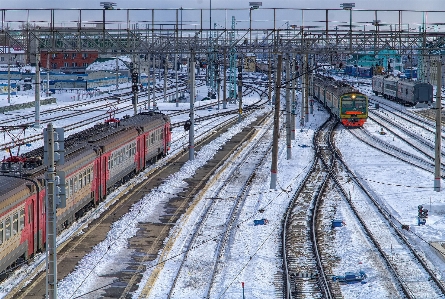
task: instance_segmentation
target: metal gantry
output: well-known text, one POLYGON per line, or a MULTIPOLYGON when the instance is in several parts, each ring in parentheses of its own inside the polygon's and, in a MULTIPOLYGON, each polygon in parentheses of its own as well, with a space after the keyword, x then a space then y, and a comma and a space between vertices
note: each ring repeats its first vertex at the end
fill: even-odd
MULTIPOLYGON (((96 51, 102 55, 115 56, 119 53, 162 55, 172 57, 176 54, 188 53, 192 47, 198 56, 208 53, 210 61, 216 60, 217 55, 221 55, 224 48, 236 49, 238 54, 252 53, 259 57, 268 53, 270 48, 274 48, 274 53, 305 53, 319 55, 325 62, 343 58, 354 53, 377 53, 381 51, 396 51, 400 54, 419 57, 420 73, 425 72, 426 68, 423 64, 427 56, 436 55, 444 49, 445 34, 441 21, 444 11, 380 10, 352 9, 301 9, 295 8, 283 9, 258 7, 254 15, 261 19, 262 28, 252 28, 253 21, 250 6, 243 9, 230 9, 212 8, 214 21, 209 29, 206 18, 207 9, 124 9, 113 7, 113 9, 45 9, 1 10, 1 42, 15 49, 25 50, 28 62, 35 63, 35 53, 42 51, 53 53, 62 53, 67 50, 76 51, 96 51), (227 26, 227 19, 233 11, 234 16, 244 14, 249 20, 249 24, 241 22, 236 26, 227 26), (66 21, 65 15, 69 15, 73 21, 66 21)), ((210 62, 209 67, 214 68, 214 64, 210 62)), ((214 72, 208 74, 214 78, 214 72)), ((5 49, 0 47, 0 53, 5 49)))

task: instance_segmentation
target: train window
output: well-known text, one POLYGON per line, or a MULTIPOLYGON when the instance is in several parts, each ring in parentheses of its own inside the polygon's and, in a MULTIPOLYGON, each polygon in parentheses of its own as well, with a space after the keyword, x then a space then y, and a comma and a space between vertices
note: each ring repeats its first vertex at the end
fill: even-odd
POLYGON ((10 239, 11 235, 11 219, 12 218, 8 217, 5 220, 5 241, 8 241, 10 239))
POLYGON ((31 204, 29 205, 28 206, 28 223, 29 225, 32 221, 32 212, 33 214, 32 208, 32 204, 31 204))
POLYGON ((87 184, 87 174, 86 169, 83 173, 84 185, 85 187, 87 184))
POLYGON ((65 183, 66 189, 66 197, 68 198, 70 195, 70 190, 69 179, 67 179, 65 183))
POLYGON ((0 224, 0 246, 3 242, 3 221, 1 221, 0 224))
POLYGON ((20 210, 19 223, 19 227, 20 231, 24 229, 25 225, 25 210, 23 209, 20 210))
POLYGON ((72 196, 74 192, 74 179, 72 178, 70 178, 70 185, 69 192, 70 190, 69 196, 72 196))
POLYGON ((78 176, 74 177, 74 192, 75 194, 78 190, 78 181, 77 177, 78 176))
POLYGON ((18 232, 19 225, 18 220, 18 213, 14 213, 13 216, 13 222, 12 231, 12 235, 16 235, 18 232))
POLYGON ((160 138, 162 141, 164 137, 163 136, 163 131, 161 131, 160 134, 160 138))
POLYGON ((91 183, 91 169, 90 167, 87 171, 87 176, 88 178, 87 179, 88 183, 91 183))
POLYGON ((79 181, 78 182, 79 186, 79 190, 83 188, 83 182, 82 173, 80 173, 79 176, 79 181))
POLYGON ((155 139, 154 134, 153 132, 151 135, 151 142, 149 143, 154 144, 154 137, 155 139))

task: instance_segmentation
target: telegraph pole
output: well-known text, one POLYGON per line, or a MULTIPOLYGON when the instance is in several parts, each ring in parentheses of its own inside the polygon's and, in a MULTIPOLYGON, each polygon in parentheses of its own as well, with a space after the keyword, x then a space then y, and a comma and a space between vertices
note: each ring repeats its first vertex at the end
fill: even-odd
POLYGON ((35 122, 34 127, 36 128, 40 128, 40 53, 38 53, 39 49, 38 45, 37 43, 36 56, 36 64, 35 85, 35 122))
POLYGON ((155 95, 156 97, 156 75, 155 71, 156 61, 156 57, 157 56, 153 55, 153 110, 156 110, 157 106, 156 100, 155 95))
POLYGON ((274 118, 273 141, 272 155, 271 176, 270 189, 276 189, 276 185, 278 169, 278 144, 279 126, 280 104, 281 78, 282 54, 278 54, 277 75, 275 84, 276 92, 274 118))
POLYGON ((133 62, 130 63, 130 68, 132 84, 132 90, 133 94, 132 99, 132 103, 133 107, 134 115, 137 115, 138 94, 138 78, 139 80, 138 74, 135 69, 134 66, 133 62))
POLYGON ((242 101, 242 86, 243 82, 242 81, 242 72, 243 68, 242 59, 239 61, 241 62, 241 66, 238 67, 238 93, 239 107, 238 122, 240 123, 242 120, 242 110, 243 106, 242 101))
POLYGON ((224 47, 223 52, 224 59, 223 57, 224 64, 223 68, 224 72, 223 76, 223 109, 227 109, 227 95, 226 91, 227 83, 227 74, 226 76, 227 70, 227 54, 226 47, 224 47))
MULTIPOLYGON (((8 105, 10 102, 11 90, 10 79, 11 75, 10 77, 10 57, 11 59, 10 50, 10 46, 8 43, 8 54, 10 54, 6 57, 8 57, 8 105)), ((49 89, 48 87, 48 91, 49 93, 49 89)), ((49 82, 48 85, 49 87, 49 82)))
POLYGON ((268 71, 268 96, 269 104, 272 104, 272 71, 271 54, 269 50, 269 57, 268 66, 269 70, 268 71))
MULTIPOLYGON (((148 110, 150 110, 150 101, 151 83, 151 55, 149 54, 147 54, 148 66, 148 74, 147 91, 147 96, 148 106, 148 110)), ((154 94, 154 90, 153 88, 153 92, 154 94)))
POLYGON ((118 58, 116 55, 116 88, 115 90, 117 91, 119 87, 119 67, 118 58))
POLYGON ((66 208, 65 176, 65 172, 58 172, 56 177, 56 162, 60 165, 64 165, 64 133, 63 128, 54 128, 51 122, 44 131, 44 163, 47 167, 46 178, 46 184, 47 188, 46 195, 46 238, 47 242, 46 251, 46 297, 50 299, 57 299, 57 238, 57 214, 56 210, 58 207, 62 208, 66 208))
POLYGON ((300 125, 302 127, 304 127, 305 109, 304 111, 305 104, 305 100, 306 94, 305 96, 306 91, 305 84, 304 76, 305 76, 304 72, 306 71, 305 63, 306 59, 305 61, 306 56, 304 54, 299 56, 303 59, 301 65, 300 70, 301 94, 301 106, 300 125))
POLYGON ((173 54, 175 55, 174 65, 175 69, 175 76, 176 86, 175 99, 176 107, 180 106, 179 105, 178 100, 178 66, 177 61, 178 55, 177 53, 173 54))
POLYGON ((305 118, 305 122, 306 124, 309 120, 309 100, 308 96, 309 84, 309 76, 308 72, 309 70, 308 59, 308 55, 306 52, 305 56, 305 60, 304 67, 305 67, 304 72, 304 80, 305 82, 304 87, 305 91, 304 93, 305 95, 304 100, 305 118))
POLYGON ((292 73, 291 71, 292 76, 291 87, 291 108, 292 106, 291 115, 291 140, 295 140, 295 136, 296 124, 295 120, 296 110, 296 102, 295 98, 296 94, 296 70, 295 65, 296 67, 296 61, 294 58, 294 54, 291 54, 292 68, 292 73))
POLYGON ((286 101, 286 132, 287 154, 287 160, 289 160, 292 158, 291 139, 291 112, 290 91, 290 83, 291 79, 290 62, 290 56, 288 53, 287 58, 288 58, 286 62, 286 95, 285 93, 286 101))
POLYGON ((163 83, 164 89, 164 102, 167 102, 167 94, 166 96, 167 90, 167 81, 168 65, 167 67, 168 61, 168 54, 164 60, 164 85, 163 83))
POLYGON ((57 299, 57 267, 56 244, 57 231, 56 226, 57 221, 56 216, 56 207, 54 203, 55 166, 54 163, 54 132, 52 122, 47 127, 48 159, 48 167, 46 175, 47 185, 46 208, 47 222, 46 220, 47 240, 47 274, 46 278, 47 282, 47 290, 46 292, 49 299, 57 299))
POLYGON ((435 169, 434 190, 440 193, 441 186, 440 182, 441 178, 441 107, 441 98, 442 76, 442 65, 441 56, 438 56, 437 67, 437 79, 436 102, 436 123, 435 146, 435 169))
POLYGON ((194 160, 194 112, 195 90, 195 58, 194 60, 195 53, 193 49, 191 50, 190 65, 190 124, 191 122, 189 133, 189 159, 190 161, 194 160))

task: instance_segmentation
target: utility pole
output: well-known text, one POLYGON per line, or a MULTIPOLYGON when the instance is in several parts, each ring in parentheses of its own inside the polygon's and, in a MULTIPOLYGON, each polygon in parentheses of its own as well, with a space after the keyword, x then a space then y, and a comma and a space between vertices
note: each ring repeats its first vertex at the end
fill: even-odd
POLYGON ((306 124, 309 120, 309 109, 308 105, 309 99, 308 95, 309 85, 309 76, 308 72, 309 72, 308 58, 308 54, 306 52, 305 56, 305 60, 304 67, 305 67, 304 72, 304 80, 305 82, 304 87, 305 91, 304 93, 305 95, 304 100, 305 118, 305 122, 306 124))
POLYGON ((156 95, 156 76, 155 69, 156 63, 155 65, 156 60, 156 56, 154 54, 153 57, 153 110, 156 110, 157 106, 155 95, 156 95))
POLYGON ((440 193, 441 185, 440 187, 441 173, 441 107, 441 99, 442 77, 442 65, 441 56, 438 56, 437 67, 437 78, 436 101, 436 123, 435 146, 435 169, 434 190, 440 193))
POLYGON ((46 297, 50 299, 57 299, 57 242, 57 215, 56 211, 57 207, 66 208, 65 177, 64 172, 58 172, 56 177, 56 160, 58 165, 64 165, 64 132, 63 128, 54 128, 51 122, 44 131, 44 163, 47 167, 46 178, 46 238, 47 242, 46 251, 46 297))
POLYGON ((291 54, 292 71, 291 72, 292 76, 290 77, 292 78, 291 85, 291 113, 291 140, 295 140, 296 120, 295 122, 296 110, 296 66, 296 61, 294 58, 294 54, 291 54))
POLYGON ((289 160, 292 158, 291 131, 291 112, 290 91, 290 83, 291 79, 290 62, 291 57, 288 53, 287 58, 288 58, 286 62, 286 95, 285 93, 286 99, 286 132, 287 154, 287 160, 289 160))
POLYGON ((36 53, 36 64, 35 85, 35 122, 34 127, 36 128, 40 128, 40 56, 38 44, 37 42, 36 53))
POLYGON ((304 54, 299 56, 303 59, 302 60, 300 69, 300 73, 301 91, 301 106, 300 125, 302 127, 304 127, 304 123, 305 113, 304 109, 305 105, 305 99, 306 95, 305 94, 306 90, 305 86, 305 82, 304 78, 306 69, 305 64, 305 60, 306 56, 304 54))
POLYGON ((11 59, 10 50, 10 46, 8 43, 8 105, 10 102, 11 91, 10 76, 10 57, 11 59))
POLYGON ((272 55, 269 51, 269 55, 268 68, 269 66, 268 75, 268 94, 269 104, 272 104, 272 70, 271 55, 272 55))
POLYGON ((133 107, 134 115, 137 115, 138 94, 138 81, 139 77, 138 74, 135 69, 134 66, 133 62, 130 63, 130 68, 132 84, 132 90, 133 94, 132 99, 132 103, 133 107))
POLYGON ((164 94, 164 102, 167 102, 167 94, 166 96, 167 90, 167 81, 168 65, 168 54, 164 60, 163 59, 164 63, 164 94))
MULTIPOLYGON (((151 84, 151 55, 149 54, 147 54, 148 66, 148 74, 147 91, 147 96, 148 106, 148 110, 150 110, 150 102, 151 84)), ((154 90, 153 88, 153 92, 154 94, 154 90)))
POLYGON ((224 72, 223 76, 223 109, 227 109, 227 95, 226 91, 227 85, 227 52, 226 47, 224 47, 223 52, 224 59, 223 57, 224 64, 223 68, 224 72))
POLYGON ((116 88, 115 90, 117 91, 119 87, 119 67, 118 58, 116 55, 116 88))
POLYGON ((195 53, 193 49, 191 50, 190 65, 190 119, 189 142, 189 161, 195 160, 194 159, 194 112, 195 90, 195 53))
POLYGON ((274 118, 273 141, 272 155, 271 176, 270 189, 276 189, 276 185, 278 169, 278 144, 279 126, 280 104, 280 100, 281 78, 282 58, 282 54, 278 54, 277 75, 275 84, 276 92, 274 118))
POLYGON ((241 66, 238 67, 238 95, 239 107, 238 122, 240 123, 242 120, 242 110, 243 106, 242 101, 242 83, 243 85, 242 78, 242 68, 243 70, 242 57, 240 60, 241 66))
POLYGON ((180 106, 179 105, 178 100, 178 66, 177 61, 178 55, 177 53, 173 54, 175 55, 174 65, 175 69, 175 80, 176 86, 175 99, 176 107, 180 106))

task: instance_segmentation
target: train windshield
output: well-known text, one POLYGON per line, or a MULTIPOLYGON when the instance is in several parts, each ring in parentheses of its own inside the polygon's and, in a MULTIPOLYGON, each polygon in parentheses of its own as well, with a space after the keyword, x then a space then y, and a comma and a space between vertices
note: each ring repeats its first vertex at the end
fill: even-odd
POLYGON ((351 109, 352 110, 361 110, 367 107, 367 103, 366 99, 367 98, 362 95, 345 95, 342 99, 342 108, 345 110, 351 109))

